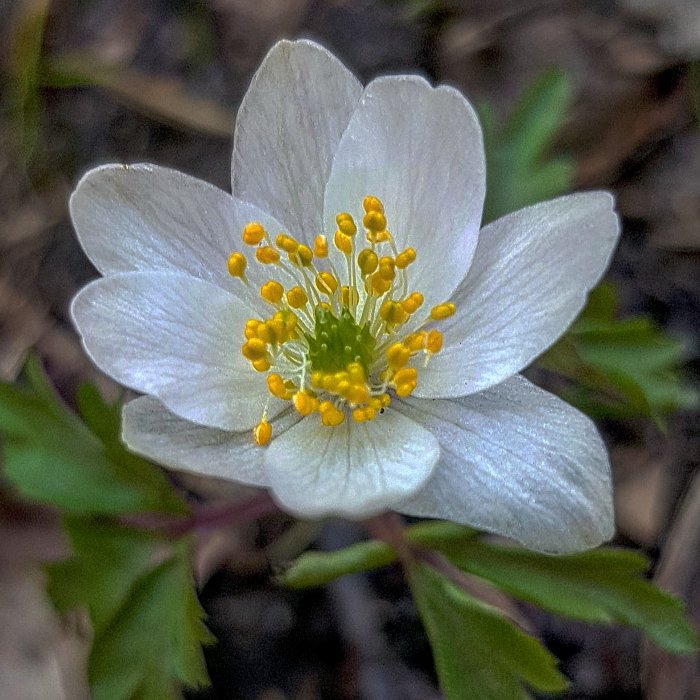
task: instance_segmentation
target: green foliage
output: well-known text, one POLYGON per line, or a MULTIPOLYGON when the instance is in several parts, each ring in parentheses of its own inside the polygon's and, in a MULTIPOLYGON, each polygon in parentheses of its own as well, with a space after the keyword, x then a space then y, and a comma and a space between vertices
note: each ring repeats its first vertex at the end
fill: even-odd
POLYGON ((49 566, 49 592, 58 610, 67 610, 77 606, 85 606, 90 614, 94 630, 94 640, 89 662, 89 678, 94 700, 173 699, 180 697, 179 683, 198 688, 209 683, 200 646, 213 640, 203 623, 203 613, 194 594, 193 579, 188 559, 189 547, 186 541, 171 543, 150 533, 144 533, 92 518, 68 517, 64 522, 74 550, 73 559, 49 566))
MULTIPOLYGON (((558 614, 587 622, 627 624, 641 629, 659 646, 674 653, 689 653, 696 649, 696 636, 685 619, 681 603, 649 583, 643 576, 648 563, 642 555, 622 549, 604 548, 574 555, 554 556, 490 543, 481 539, 475 531, 448 523, 430 522, 408 527, 406 533, 408 544, 423 549, 434 549, 442 553, 459 569, 488 581, 505 592, 558 614)), ((396 560, 395 554, 389 545, 375 541, 357 543, 343 550, 329 553, 309 552, 302 555, 279 579, 283 584, 298 588, 323 584, 345 574, 378 568, 396 560)))
MULTIPOLYGON (((662 426, 664 416, 678 409, 697 405, 697 393, 684 386, 678 370, 684 359, 682 344, 666 337, 647 316, 616 320, 617 300, 613 286, 603 285, 592 293, 588 305, 564 337, 537 361, 540 366, 564 375, 573 382, 563 397, 594 417, 650 417, 662 426)), ((484 132, 487 166, 487 193, 484 215, 485 223, 525 206, 568 192, 573 183, 574 162, 568 157, 547 157, 554 139, 564 122, 571 98, 569 81, 564 73, 553 70, 544 73, 526 89, 503 124, 497 124, 492 109, 485 105, 479 110, 484 132)), ((697 82, 697 66, 691 66, 691 82, 697 82)))
POLYGON ((41 109, 39 91, 41 58, 44 30, 49 11, 50 0, 23 0, 15 4, 13 21, 11 29, 8 63, 10 78, 8 93, 11 111, 17 132, 21 155, 26 161, 30 160, 38 142, 41 123, 41 109))
POLYGON ((520 548, 499 546, 473 537, 462 541, 445 543, 441 550, 455 566, 488 581, 505 592, 554 613, 588 622, 601 623, 617 622, 640 628, 659 646, 673 653, 682 654, 693 653, 697 648, 697 638, 684 616, 683 606, 678 600, 664 593, 643 578, 649 562, 640 554, 625 549, 604 548, 566 556, 548 556, 520 548))
POLYGON ((566 679, 556 670, 556 660, 534 639, 521 631, 496 610, 475 599, 434 570, 423 564, 416 563, 408 569, 409 582, 419 612, 429 637, 441 686, 448 700, 462 700, 466 698, 479 698, 485 700, 524 700, 529 697, 522 683, 540 691, 553 692, 564 690, 567 685, 566 679))
POLYGON ((0 385, 0 431, 4 456, 4 474, 24 496, 58 507, 64 512, 64 524, 72 545, 73 557, 49 567, 49 593, 58 610, 64 611, 79 606, 88 609, 95 635, 88 665, 92 696, 97 700, 174 699, 181 697, 180 683, 195 688, 208 683, 201 647, 213 639, 202 623, 204 615, 196 599, 189 559, 189 541, 170 541, 156 531, 144 532, 122 526, 117 516, 149 512, 172 516, 186 515, 187 509, 161 471, 146 461, 127 452, 120 443, 120 407, 105 403, 96 388, 87 384, 79 389, 78 404, 83 422, 58 400, 37 362, 32 359, 25 368, 23 387, 0 385))
POLYGON ((119 413, 116 407, 106 405, 95 389, 84 388, 81 393, 80 405, 88 426, 66 408, 55 395, 36 362, 31 360, 25 371, 26 386, 22 387, 0 384, 0 431, 4 460, 4 474, 24 497, 58 507, 70 514, 96 514, 113 515, 149 511, 180 514, 187 512, 185 505, 175 493, 163 473, 148 462, 127 452, 119 441, 119 413))
POLYGON ((563 194, 571 189, 574 171, 574 164, 572 158, 561 156, 555 158, 547 157, 552 142, 564 121, 571 98, 571 88, 566 74, 559 70, 551 70, 544 73, 524 91, 505 123, 498 124, 493 111, 487 104, 478 109, 484 135, 487 167, 487 191, 484 212, 484 223, 488 223, 506 214, 526 206, 563 194))
POLYGON ((640 316, 617 320, 617 297, 613 286, 605 283, 592 292, 587 306, 564 338, 538 359, 538 364, 547 369, 556 371, 572 380, 574 384, 565 394, 565 398, 590 414, 599 417, 649 416, 662 425, 664 416, 679 408, 688 408, 697 405, 698 394, 683 384, 680 369, 685 353, 682 344, 665 336, 647 317, 640 316))

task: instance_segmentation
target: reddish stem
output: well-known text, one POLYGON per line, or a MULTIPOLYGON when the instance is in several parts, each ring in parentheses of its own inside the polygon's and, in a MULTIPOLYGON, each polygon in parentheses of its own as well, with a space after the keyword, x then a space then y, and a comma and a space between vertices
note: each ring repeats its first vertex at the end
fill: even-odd
POLYGON ((396 552, 400 560, 405 564, 409 562, 412 558, 411 548, 405 536, 405 528, 403 519, 397 513, 391 512, 387 512, 369 519, 365 520, 364 524, 368 532, 373 538, 382 540, 391 546, 396 552))
POLYGON ((281 512, 267 491, 263 491, 247 500, 221 503, 206 504, 193 507, 191 515, 185 518, 172 519, 149 513, 123 518, 125 524, 134 527, 161 531, 169 537, 174 539, 182 537, 195 531, 205 531, 228 526, 233 524, 247 522, 281 512))

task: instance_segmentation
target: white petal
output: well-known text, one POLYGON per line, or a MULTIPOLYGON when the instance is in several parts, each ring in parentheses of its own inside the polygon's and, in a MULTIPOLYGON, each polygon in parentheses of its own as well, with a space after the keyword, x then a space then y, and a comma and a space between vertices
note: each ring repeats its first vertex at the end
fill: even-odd
MULTIPOLYGON (((156 398, 144 396, 134 400, 123 406, 122 438, 129 449, 145 457, 170 468, 229 479, 255 486, 266 486, 263 464, 265 450, 255 444, 251 431, 233 432, 203 426, 181 419, 169 411, 156 398)), ((272 421, 274 435, 281 435, 301 418, 293 411, 288 411, 272 421)))
POLYGON ((322 426, 317 415, 310 416, 273 441, 266 452, 265 467, 268 483, 283 508, 301 517, 314 518, 331 515, 361 518, 386 510, 418 489, 428 479, 439 456, 439 448, 436 438, 428 431, 396 411, 388 410, 376 420, 361 424, 346 420, 342 425, 334 427, 322 426))
POLYGON ((328 51, 310 41, 281 41, 272 48, 255 75, 239 109, 235 130, 232 169, 232 190, 235 196, 251 202, 269 212, 284 224, 293 235, 309 240, 322 231, 322 208, 324 187, 329 175, 333 155, 362 91, 361 85, 347 69, 328 51))
MULTIPOLYGON (((227 259, 234 250, 245 252, 241 237, 242 228, 251 221, 259 221, 273 234, 282 228, 276 220, 246 202, 237 201, 225 192, 203 181, 177 171, 149 164, 107 165, 90 170, 80 181, 70 200, 71 216, 79 239, 86 253, 103 276, 133 271, 161 270, 174 272, 181 271, 202 279, 211 281, 245 299, 254 307, 258 302, 255 292, 230 276, 227 271, 227 259)), ((259 266, 249 264, 248 275, 256 287, 262 276, 259 266)))
POLYGON ((409 399, 396 407, 432 431, 440 441, 441 458, 429 482, 417 495, 397 508, 407 514, 451 520, 510 537, 533 549, 550 552, 567 552, 593 547, 610 538, 614 529, 610 470, 606 450, 594 425, 587 417, 554 396, 539 389, 520 376, 515 376, 498 386, 465 398, 453 400, 431 400, 409 399))
POLYGON ((588 292, 599 280, 607 267, 618 238, 619 227, 611 196, 603 191, 566 196, 526 208, 502 218, 482 230, 473 263, 466 278, 453 297, 457 313, 439 326, 444 333, 444 348, 421 374, 415 396, 430 397, 463 396, 497 384, 522 369, 558 339, 584 306, 588 292))
POLYGON ((447 87, 432 88, 425 80, 414 76, 379 78, 368 85, 336 152, 324 202, 324 222, 331 241, 335 228, 335 215, 346 210, 362 221, 362 199, 369 194, 380 198, 385 206, 389 229, 393 234, 399 249, 412 245, 417 253, 417 260, 409 269, 410 291, 418 290, 426 296, 426 306, 446 301, 465 276, 476 246, 485 190, 485 167, 481 131, 474 110, 457 91, 447 87))
POLYGON ((97 280, 83 288, 73 301, 71 312, 88 354, 99 367, 118 381, 140 392, 154 395, 180 417, 205 425, 231 430, 245 430, 257 424, 268 396, 265 379, 253 370, 240 352, 247 310, 236 298, 213 284, 184 275, 151 272, 147 273, 127 273, 97 280))

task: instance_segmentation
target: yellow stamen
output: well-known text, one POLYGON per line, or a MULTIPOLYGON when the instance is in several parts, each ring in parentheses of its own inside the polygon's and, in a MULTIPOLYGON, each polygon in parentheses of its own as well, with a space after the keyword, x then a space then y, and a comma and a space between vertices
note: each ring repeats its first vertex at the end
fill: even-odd
POLYGON ((344 412, 338 409, 329 401, 325 401, 320 404, 318 409, 320 413, 322 424, 328 426, 336 426, 342 424, 345 418, 344 412))
POLYGON ((373 211, 383 213, 384 211, 384 206, 380 199, 371 195, 367 195, 363 200, 363 208, 366 213, 373 211))
POLYGON ((298 286, 294 286, 288 291, 286 296, 289 306, 296 309, 301 308, 307 304, 308 300, 308 296, 302 287, 298 286))
POLYGON ((334 237, 334 243, 337 249, 344 253, 344 254, 349 255, 352 253, 352 242, 350 237, 342 232, 341 230, 336 230, 334 237))
POLYGON ((258 245, 266 235, 266 230, 259 222, 251 222, 244 227, 242 234, 242 238, 243 242, 249 245, 258 245))
POLYGON ((411 356, 411 352, 408 347, 401 343, 395 343, 386 350, 386 357, 388 365, 391 369, 396 370, 400 369, 406 365, 411 356))
POLYGON ((447 302, 436 306, 431 309, 430 316, 433 320, 443 320, 452 316, 455 312, 455 304, 447 302))
POLYGON ((281 302, 284 292, 283 286, 278 282, 274 280, 270 280, 262 285, 260 292, 260 296, 267 302, 276 306, 281 302))
POLYGON ((264 446, 270 443, 272 432, 272 425, 264 418, 257 424, 253 430, 253 435, 255 443, 259 446, 264 446))
POLYGON ((306 267, 310 265, 313 259, 313 253, 309 247, 303 244, 299 244, 296 252, 288 253, 288 258, 294 265, 306 267))
POLYGON ((403 307, 408 314, 414 313, 424 303, 424 298, 422 294, 418 292, 412 292, 402 303, 403 307))
POLYGON ((230 275, 234 277, 238 277, 242 279, 245 277, 245 270, 247 266, 247 261, 244 255, 238 252, 233 252, 229 257, 227 263, 227 268, 230 275))
POLYGON ((395 260, 396 264, 400 269, 404 269, 416 260, 416 253, 414 249, 409 247, 397 255, 395 260))
POLYGON ((317 288, 320 292, 329 296, 335 292, 338 286, 338 283, 335 277, 329 272, 321 272, 317 274, 315 282, 317 288))
POLYGON ((344 284, 341 288, 341 299, 344 306, 349 307, 355 305, 359 302, 359 294, 357 289, 344 284))
POLYGON ((336 223, 340 232, 349 237, 353 236, 357 232, 357 228, 353 218, 349 213, 341 213, 336 216, 336 223))
POLYGON ((428 332, 425 347, 426 351, 431 354, 435 354, 439 352, 442 348, 443 342, 443 336, 441 332, 437 330, 433 329, 428 332))
POLYGON ((387 299, 381 305, 379 313, 381 318, 388 324, 396 325, 404 323, 407 319, 408 315, 403 306, 402 303, 387 299))
POLYGON ((328 255, 328 246, 326 237, 323 235, 318 235, 315 239, 314 244, 314 248, 313 252, 316 257, 321 258, 326 258, 328 255))
POLYGON ((375 272, 378 266, 379 262, 377 254, 369 248, 361 250, 357 258, 357 263, 363 276, 369 275, 375 272))
POLYGON ((256 249, 256 258, 260 263, 265 264, 273 264, 278 262, 280 258, 279 252, 270 246, 264 246, 256 249))
POLYGON ((290 236, 285 234, 279 234, 276 238, 275 243, 277 247, 284 251, 288 253, 296 253, 298 249, 300 244, 296 240, 290 236))
POLYGON ((301 391, 295 393, 292 398, 293 404, 298 413, 302 416, 306 416, 318 409, 318 400, 306 392, 301 391))

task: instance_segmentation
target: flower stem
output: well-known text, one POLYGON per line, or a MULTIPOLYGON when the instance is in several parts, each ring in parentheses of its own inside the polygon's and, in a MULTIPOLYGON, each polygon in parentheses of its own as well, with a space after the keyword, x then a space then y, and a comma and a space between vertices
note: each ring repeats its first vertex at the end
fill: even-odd
POLYGON ((167 519, 158 517, 154 514, 144 514, 122 519, 128 526, 160 531, 171 539, 177 539, 197 531, 206 531, 255 520, 263 517, 282 512, 266 490, 248 499, 240 501, 200 505, 193 507, 191 515, 185 518, 167 519))
POLYGON ((396 552, 403 565, 407 565, 414 558, 412 552, 410 545, 406 539, 404 521, 397 513, 391 512, 385 513, 363 521, 368 532, 373 538, 381 540, 390 545, 396 552))

